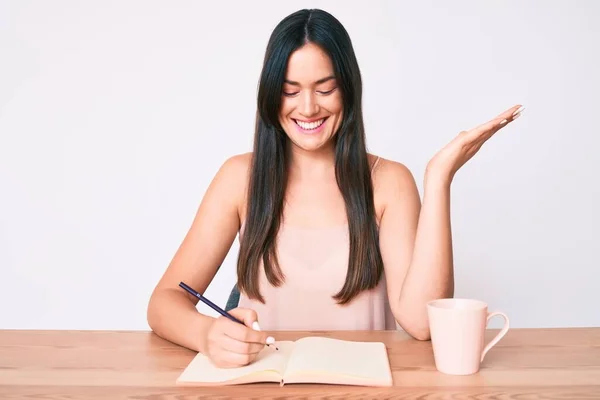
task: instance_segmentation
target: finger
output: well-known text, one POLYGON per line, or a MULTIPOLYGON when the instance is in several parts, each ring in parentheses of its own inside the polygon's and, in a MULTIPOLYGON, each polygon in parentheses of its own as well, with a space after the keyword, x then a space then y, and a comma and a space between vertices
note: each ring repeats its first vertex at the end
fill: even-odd
MULTIPOLYGON (((229 312, 238 319, 242 321, 246 326, 250 327, 255 331, 262 331, 258 323, 258 318, 257 314, 254 310, 250 309, 242 308, 235 308, 229 312)), ((260 338, 265 338, 267 344, 271 344, 275 342, 274 337, 266 337, 266 335, 261 335, 260 338)), ((255 337, 251 333, 251 337, 255 337)))
POLYGON ((223 323, 223 332, 225 335, 238 341, 265 344, 267 343, 267 334, 263 332, 254 330, 238 323, 226 319, 223 323))
POLYGON ((254 329, 260 331, 260 327, 258 325, 258 316, 256 312, 251 309, 241 308, 237 307, 229 311, 230 314, 238 319, 243 322, 246 326, 254 329))
POLYGON ((504 119, 511 120, 513 116, 520 113, 524 108, 522 105, 518 104, 516 105, 511 107, 498 115, 494 118, 493 117, 492 121, 496 120, 501 121, 504 119))
POLYGON ((250 354, 242 354, 230 352, 224 352, 221 356, 221 360, 225 363, 232 366, 238 366, 247 365, 254 360, 257 356, 250 354))
POLYGON ((476 140, 478 146, 480 146, 488 140, 496 133, 501 129, 505 127, 508 123, 507 120, 503 120, 507 122, 502 123, 502 122, 486 131, 482 132, 480 135, 478 140, 476 140))
POLYGON ((504 127, 508 124, 509 120, 507 118, 499 117, 482 124, 475 128, 469 131, 468 135, 474 139, 479 137, 483 135, 490 134, 489 136, 494 133, 499 129, 504 127))
POLYGON ((511 122, 520 115, 524 108, 520 105, 516 105, 508 109, 489 121, 478 126, 469 131, 469 135, 476 137, 480 136, 484 132, 490 131, 495 128, 502 128, 506 126, 510 122, 511 122))
POLYGON ((246 342, 237 340, 226 335, 224 335, 220 340, 220 347, 225 351, 240 354, 257 354, 266 346, 261 343, 246 342))

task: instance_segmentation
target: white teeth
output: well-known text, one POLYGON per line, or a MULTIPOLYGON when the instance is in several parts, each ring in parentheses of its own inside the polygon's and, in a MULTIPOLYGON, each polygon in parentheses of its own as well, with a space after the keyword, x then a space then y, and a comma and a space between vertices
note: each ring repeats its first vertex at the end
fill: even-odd
POLYGON ((322 119, 317 121, 316 121, 308 123, 297 120, 294 121, 302 128, 306 130, 312 130, 318 128, 325 120, 325 118, 322 119))

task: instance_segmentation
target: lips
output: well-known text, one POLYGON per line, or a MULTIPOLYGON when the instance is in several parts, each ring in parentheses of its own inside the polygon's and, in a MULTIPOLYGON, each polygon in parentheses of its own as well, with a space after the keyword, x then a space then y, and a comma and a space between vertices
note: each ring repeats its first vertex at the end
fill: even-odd
POLYGON ((309 122, 293 119, 297 126, 306 131, 312 131, 316 130, 324 124, 328 117, 327 117, 316 120, 309 122))

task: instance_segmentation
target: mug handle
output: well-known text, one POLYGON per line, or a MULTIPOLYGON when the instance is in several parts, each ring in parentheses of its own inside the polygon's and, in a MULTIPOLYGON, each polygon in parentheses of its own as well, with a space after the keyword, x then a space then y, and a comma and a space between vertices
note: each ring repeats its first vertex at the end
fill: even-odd
POLYGON ((488 351, 502 339, 509 329, 509 319, 505 313, 499 312, 492 312, 487 314, 486 327, 491 319, 495 316, 499 316, 503 317, 504 321, 504 325, 500 331, 485 347, 482 352, 480 363, 484 361, 483 360, 488 351))

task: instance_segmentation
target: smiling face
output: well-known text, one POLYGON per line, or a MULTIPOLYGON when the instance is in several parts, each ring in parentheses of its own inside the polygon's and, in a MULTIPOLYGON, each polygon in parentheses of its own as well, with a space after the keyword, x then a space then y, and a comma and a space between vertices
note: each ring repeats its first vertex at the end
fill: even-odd
POLYGON ((294 146, 307 151, 321 150, 332 145, 332 139, 335 135, 341 123, 343 114, 343 102, 341 90, 338 86, 330 58, 321 48, 314 44, 309 43, 292 53, 289 59, 283 89, 280 116, 280 123, 294 146))

